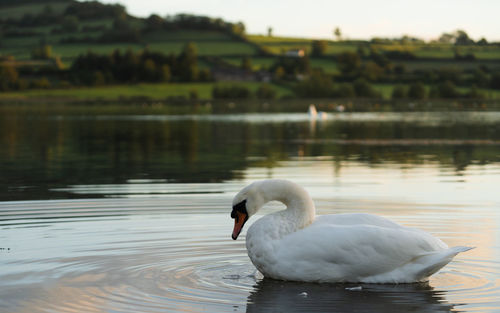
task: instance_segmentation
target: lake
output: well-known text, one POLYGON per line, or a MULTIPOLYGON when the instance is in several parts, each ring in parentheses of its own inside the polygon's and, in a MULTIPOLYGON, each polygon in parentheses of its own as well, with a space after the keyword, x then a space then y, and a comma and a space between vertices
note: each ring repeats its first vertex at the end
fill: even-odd
MULTIPOLYGON (((24 107, 1 111, 0 120, 0 312, 379 312, 500 312, 500 112, 329 113, 323 120, 310 119, 306 113, 181 115, 144 114, 140 115, 67 113, 49 110, 39 111, 24 107), (237 241, 231 240, 233 221, 230 217, 232 196, 251 181, 269 178, 286 178, 301 184, 313 197, 319 214, 363 212, 381 215, 405 225, 426 230, 451 246, 462 245, 477 247, 458 256, 426 283, 390 285, 362 284, 314 284, 274 281, 261 277, 246 255, 245 240, 246 227, 237 241)), ((265 207, 261 215, 284 208, 274 201, 265 207)))

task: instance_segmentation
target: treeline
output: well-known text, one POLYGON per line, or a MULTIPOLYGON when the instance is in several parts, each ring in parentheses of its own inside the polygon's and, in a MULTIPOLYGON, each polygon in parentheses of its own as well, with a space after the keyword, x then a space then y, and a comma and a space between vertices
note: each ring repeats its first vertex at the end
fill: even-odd
MULTIPOLYGON (((381 97, 370 85, 375 84, 385 84, 396 85, 393 96, 395 98, 411 98, 415 99, 432 98, 481 98, 485 96, 481 89, 493 89, 500 90, 500 70, 496 68, 490 68, 483 64, 475 68, 465 69, 458 67, 445 67, 422 69, 408 69, 403 62, 397 62, 401 60, 412 60, 416 57, 409 52, 399 51, 379 51, 373 48, 368 50, 361 47, 356 51, 347 51, 329 58, 334 58, 337 65, 338 73, 334 74, 327 74, 320 68, 313 68, 308 55, 301 57, 280 57, 267 69, 272 73, 273 81, 295 84, 294 90, 299 97, 381 97), (421 86, 432 86, 432 88, 425 88, 421 86)), ((317 56, 322 55, 323 45, 320 41, 313 41, 312 54, 317 56)))
POLYGON ((163 18, 155 14, 151 14, 146 20, 146 24, 145 31, 166 30, 184 30, 188 29, 201 30, 210 30, 219 31, 236 36, 243 36, 245 32, 245 27, 242 22, 234 23, 227 22, 219 18, 212 18, 205 16, 201 16, 186 14, 180 14, 163 18))
POLYGON ((51 58, 50 46, 45 46, 33 52, 41 59, 47 59, 49 66, 36 69, 32 67, 16 68, 14 58, 0 59, 0 90, 19 90, 32 88, 68 87, 74 85, 94 86, 121 83, 156 82, 167 82, 171 81, 182 82, 211 81, 212 75, 209 69, 199 69, 197 62, 197 49, 193 43, 187 43, 179 55, 167 55, 146 49, 137 53, 131 50, 123 52, 117 49, 112 54, 99 54, 91 52, 78 56, 69 68, 65 69, 56 63, 61 61, 56 58, 51 58))
POLYGON ((146 50, 136 53, 130 50, 123 53, 119 50, 115 50, 111 55, 101 55, 89 52, 76 58, 69 71, 72 80, 75 84, 94 85, 99 85, 115 83, 158 82, 176 81, 180 82, 211 81, 211 72, 207 69, 199 69, 197 63, 197 54, 195 44, 189 43, 183 49, 181 53, 177 56, 173 54, 167 55, 160 53, 146 50))

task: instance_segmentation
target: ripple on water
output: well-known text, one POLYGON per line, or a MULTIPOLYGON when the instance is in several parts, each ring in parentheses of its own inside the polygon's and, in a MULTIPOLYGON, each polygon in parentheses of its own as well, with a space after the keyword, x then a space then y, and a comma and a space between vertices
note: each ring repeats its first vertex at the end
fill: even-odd
MULTIPOLYGON (((218 203, 208 196, 210 205, 180 214, 179 207, 166 205, 164 201, 140 199, 116 200, 96 200, 84 202, 60 201, 55 202, 47 201, 18 204, 32 214, 29 225, 20 223, 25 216, 16 219, 1 210, 0 240, 8 245, 11 250, 0 250, 0 306, 11 312, 241 312, 323 312, 327 311, 348 312, 403 312, 496 311, 500 306, 499 264, 488 260, 462 256, 432 278, 429 283, 392 285, 354 284, 314 284, 274 281, 262 278, 249 261, 243 240, 230 241, 231 221, 225 210, 220 210, 226 203, 218 203), (80 215, 82 211, 95 209, 102 207, 106 214, 92 218, 80 215), (44 212, 59 212, 48 220, 42 218, 44 212), (139 210, 140 206, 149 208, 145 211, 139 210), (66 218, 57 219, 58 213, 66 218)), ((425 225, 426 220, 423 216, 418 222, 425 225)))

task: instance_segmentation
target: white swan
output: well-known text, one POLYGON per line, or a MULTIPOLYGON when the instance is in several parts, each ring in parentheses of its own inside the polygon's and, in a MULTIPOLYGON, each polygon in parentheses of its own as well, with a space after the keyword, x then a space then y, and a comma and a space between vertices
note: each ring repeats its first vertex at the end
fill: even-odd
POLYGON ((236 240, 246 221, 266 203, 273 200, 280 201, 288 207, 284 210, 264 216, 254 223, 249 229, 246 236, 246 245, 249 257, 258 270, 267 277, 284 280, 316 282, 406 283, 423 281, 451 261, 455 255, 472 248, 462 246, 450 248, 440 240, 423 231, 399 225, 385 218, 369 214, 340 214, 316 216, 314 203, 307 192, 297 184, 284 180, 266 180, 255 182, 244 188, 234 197, 231 217, 235 219, 235 223, 232 238, 236 240))

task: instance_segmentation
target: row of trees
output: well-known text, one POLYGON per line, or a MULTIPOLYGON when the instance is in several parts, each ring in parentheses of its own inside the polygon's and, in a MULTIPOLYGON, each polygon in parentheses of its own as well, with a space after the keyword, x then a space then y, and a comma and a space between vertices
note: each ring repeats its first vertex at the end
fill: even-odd
POLYGON ((11 64, 7 63, 2 64, 2 60, 0 58, 0 91, 21 90, 31 88, 42 89, 51 87, 50 81, 45 77, 39 77, 27 79, 26 78, 22 78, 15 66, 11 64))
POLYGON ((212 18, 205 16, 200 16, 188 14, 180 14, 163 18, 155 14, 151 14, 146 20, 146 31, 165 30, 183 30, 187 29, 220 31, 231 35, 242 36, 245 34, 245 26, 242 22, 234 23, 227 22, 219 18, 212 18))
POLYGON ((93 85, 100 85, 110 83, 158 82, 175 81, 186 82, 203 81, 207 81, 211 80, 211 73, 207 70, 199 70, 197 62, 197 51, 196 46, 192 43, 188 43, 179 55, 165 55, 161 53, 146 50, 136 53, 130 50, 123 53, 119 50, 115 50, 111 55, 101 55, 90 52, 75 59, 69 71, 72 81, 78 84, 93 85))
POLYGON ((378 91, 374 89, 372 85, 363 79, 358 79, 353 82, 341 82, 343 83, 334 82, 330 76, 325 74, 321 71, 315 70, 308 78, 298 83, 295 89, 296 94, 300 97, 309 98, 350 98, 357 97, 376 98, 380 98, 383 96, 378 91))
MULTIPOLYGON (((382 98, 381 93, 374 88, 372 84, 362 78, 360 78, 352 82, 334 82, 329 76, 317 71, 307 79, 297 84, 295 91, 299 97, 312 98, 352 98, 356 97, 369 98, 382 98)), ((409 99, 420 100, 428 98, 443 98, 447 99, 458 98, 466 98, 479 99, 485 97, 484 93, 479 90, 476 86, 473 86, 466 91, 460 91, 452 81, 445 81, 435 85, 428 89, 423 83, 417 82, 407 85, 399 84, 394 87, 391 95, 392 99, 409 99)))
POLYGON ((50 46, 44 45, 32 51, 32 58, 45 61, 47 65, 38 68, 30 67, 22 67, 18 69, 13 58, 0 60, 0 90, 15 90, 29 88, 47 88, 51 86, 51 82, 61 81, 66 82, 62 85, 88 85, 93 86, 117 83, 160 82, 176 81, 183 82, 206 81, 212 80, 211 72, 207 69, 199 69, 197 62, 198 60, 196 46, 192 43, 187 43, 179 55, 172 54, 168 55, 147 50, 136 52, 129 50, 125 52, 117 50, 110 54, 98 54, 91 52, 78 56, 69 68, 64 69, 59 58, 53 58, 50 46), (31 77, 39 77, 35 80, 31 77))
POLYGON ((460 30, 460 29, 450 33, 444 33, 439 37, 438 42, 445 43, 451 43, 457 45, 471 45, 475 44, 482 45, 487 45, 488 43, 486 39, 482 38, 476 42, 471 38, 470 39, 469 35, 463 30, 460 30))
MULTIPOLYGON (((347 51, 339 54, 335 57, 338 73, 331 77, 337 82, 351 82, 361 79, 374 83, 399 83, 410 84, 419 82, 425 84, 437 84, 448 81, 458 86, 469 87, 476 86, 482 88, 500 89, 500 71, 483 64, 474 69, 465 69, 451 66, 447 67, 420 69, 408 69, 403 62, 399 63, 393 63, 390 58, 408 59, 413 56, 402 53, 391 52, 383 53, 372 49, 368 52, 364 51, 347 51)), ((297 81, 312 74, 313 68, 307 55, 299 58, 287 57, 279 57, 268 69, 273 75, 274 79, 281 81, 297 81)))

